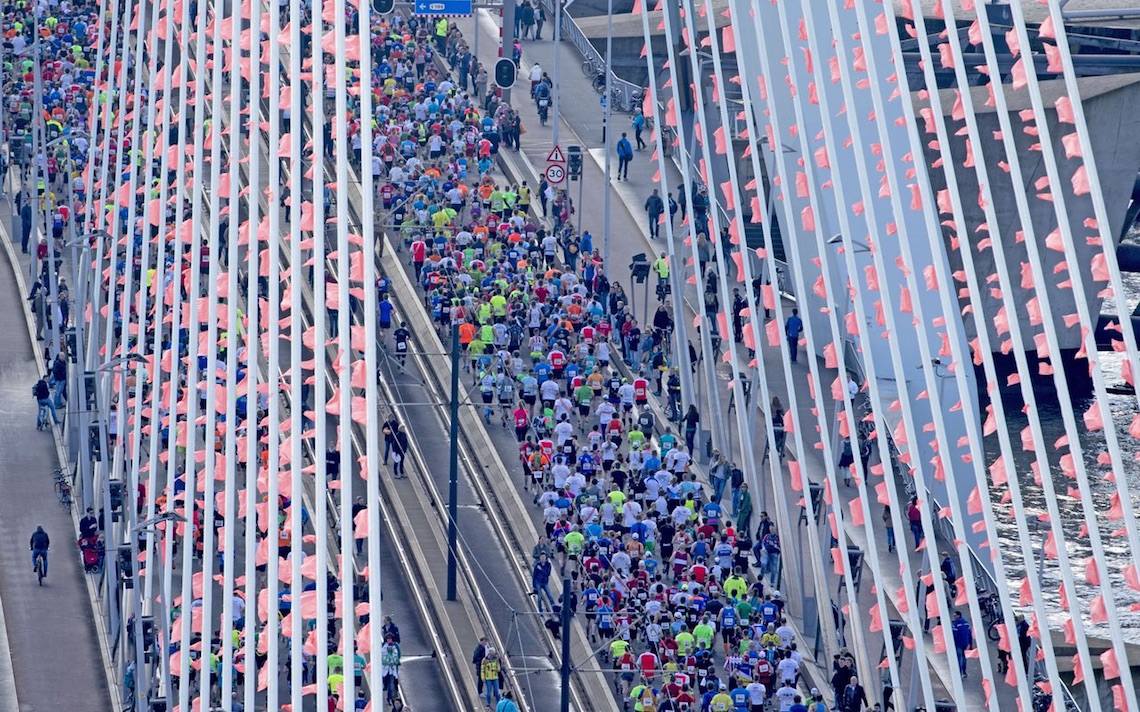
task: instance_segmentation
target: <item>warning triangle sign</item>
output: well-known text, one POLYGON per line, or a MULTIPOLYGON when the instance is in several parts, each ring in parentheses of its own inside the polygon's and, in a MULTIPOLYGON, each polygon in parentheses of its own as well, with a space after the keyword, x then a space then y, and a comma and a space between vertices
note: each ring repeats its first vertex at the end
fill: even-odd
POLYGON ((562 163, 566 162, 565 157, 559 146, 555 145, 546 159, 548 163, 562 163))

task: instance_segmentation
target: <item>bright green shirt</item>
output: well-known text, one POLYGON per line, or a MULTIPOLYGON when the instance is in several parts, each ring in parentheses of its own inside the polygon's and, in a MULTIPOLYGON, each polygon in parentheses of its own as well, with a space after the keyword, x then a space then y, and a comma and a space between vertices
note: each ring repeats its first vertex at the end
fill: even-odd
POLYGON ((678 650, 679 654, 687 655, 692 649, 695 640, 693 634, 686 631, 682 631, 675 636, 675 640, 678 646, 678 650))
POLYGON ((585 538, 581 532, 575 531, 570 531, 564 538, 564 543, 569 554, 574 555, 580 554, 583 550, 585 538))
POLYGON ((713 639, 715 632, 711 626, 705 623, 701 623, 694 628, 693 635, 698 643, 704 647, 711 648, 713 639))

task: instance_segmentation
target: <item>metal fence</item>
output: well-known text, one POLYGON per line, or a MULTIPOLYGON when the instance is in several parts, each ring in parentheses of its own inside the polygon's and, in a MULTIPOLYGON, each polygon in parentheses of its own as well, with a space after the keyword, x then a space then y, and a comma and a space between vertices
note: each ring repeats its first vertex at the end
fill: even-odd
MULTIPOLYGON (((563 8, 563 14, 561 31, 562 37, 572 43, 582 56, 584 69, 590 69, 598 75, 604 76, 607 64, 604 56, 595 48, 571 16, 563 8)), ((619 77, 610 68, 609 72, 612 91, 613 109, 629 112, 634 112, 644 98, 644 88, 619 77)), ((541 0, 551 18, 555 17, 556 8, 554 0, 541 0)))

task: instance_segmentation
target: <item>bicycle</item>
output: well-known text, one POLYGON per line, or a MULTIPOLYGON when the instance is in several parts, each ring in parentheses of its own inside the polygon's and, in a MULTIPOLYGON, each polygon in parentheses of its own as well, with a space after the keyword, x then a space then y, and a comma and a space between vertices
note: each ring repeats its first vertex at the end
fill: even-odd
POLYGON ((35 568, 38 580, 38 585, 42 587, 42 582, 46 575, 46 555, 43 551, 35 554, 34 558, 35 568))
POLYGON ((591 58, 585 58, 581 65, 582 71, 587 77, 592 77, 604 71, 604 69, 598 61, 591 58))
POLYGON ((71 484, 65 479, 57 479, 55 485, 58 501, 65 510, 70 511, 73 501, 71 484))
POLYGON ((583 72, 586 76, 591 78, 591 84, 594 90, 600 94, 604 94, 607 81, 605 64, 600 64, 592 60, 588 59, 583 62, 582 67, 583 72))
POLYGON ((994 641, 1000 640, 1000 630, 996 627, 1004 621, 1003 616, 997 594, 990 594, 979 598, 979 603, 983 619, 986 623, 986 634, 989 639, 994 641))
POLYGON ((46 402, 40 402, 38 405, 36 424, 37 431, 41 431, 50 426, 50 411, 46 402))

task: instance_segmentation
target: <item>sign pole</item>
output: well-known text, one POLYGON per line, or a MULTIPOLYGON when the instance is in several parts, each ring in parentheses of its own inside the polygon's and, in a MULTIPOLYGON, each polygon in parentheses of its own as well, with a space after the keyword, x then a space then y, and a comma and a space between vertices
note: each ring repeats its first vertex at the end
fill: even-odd
POLYGON ((456 585, 457 549, 458 452, 458 431, 460 346, 458 327, 453 325, 451 331, 451 377, 450 422, 449 481, 447 583, 446 595, 448 601, 455 601, 457 597, 456 585))
POLYGON ((562 658, 561 665, 561 691, 560 708, 561 712, 570 712, 571 647, 570 642, 572 580, 566 575, 563 579, 563 593, 561 605, 561 654, 562 658))
MULTIPOLYGON (((503 0, 502 9, 502 24, 500 57, 513 60, 513 46, 515 38, 515 27, 514 16, 516 11, 515 6, 515 0, 503 0)), ((510 105, 511 87, 502 87, 501 92, 502 101, 510 105)))
MULTIPOLYGON (((561 38, 562 16, 563 11, 562 0, 553 0, 553 7, 555 15, 554 30, 554 47, 553 79, 555 87, 560 87, 561 59, 561 38)), ((556 149, 559 145, 559 96, 560 92, 556 89, 552 93, 553 120, 552 125, 552 142, 556 149)))
POLYGON ((603 111, 603 148, 605 152, 605 171, 606 187, 604 199, 604 215, 603 248, 602 258, 604 271, 609 269, 609 264, 611 240, 611 206, 612 199, 611 166, 612 161, 610 145, 613 141, 613 135, 609 133, 610 127, 612 97, 613 93, 612 46, 612 38, 613 0, 608 0, 606 52, 606 61, 605 65, 606 77, 603 111))

